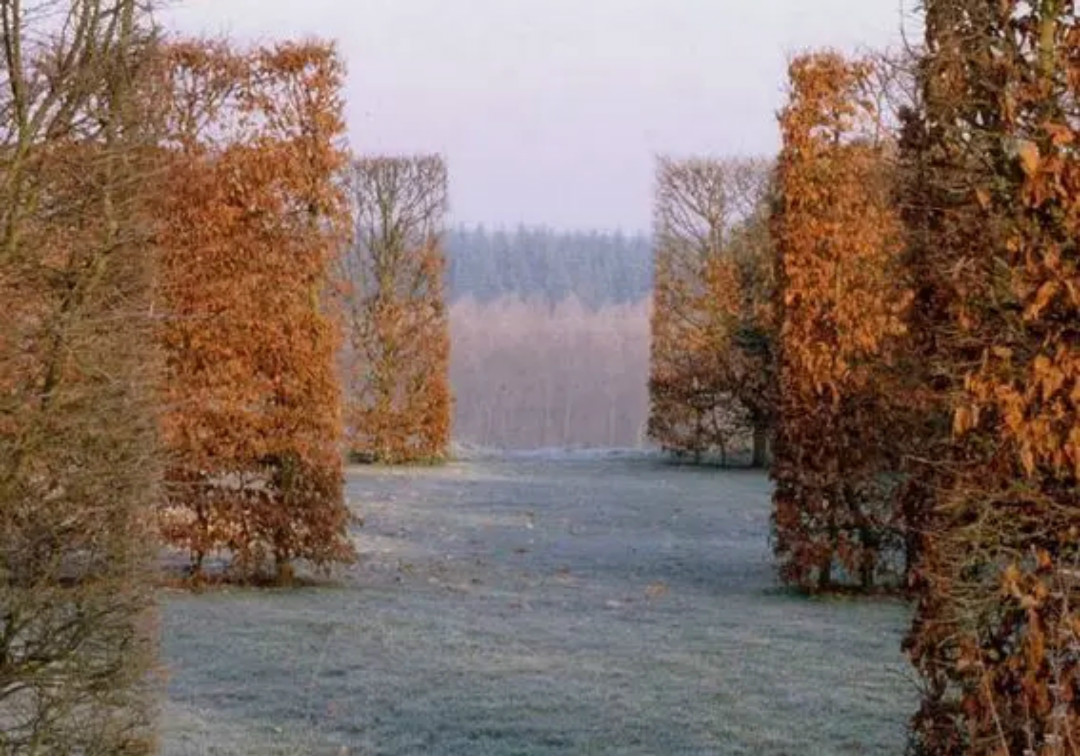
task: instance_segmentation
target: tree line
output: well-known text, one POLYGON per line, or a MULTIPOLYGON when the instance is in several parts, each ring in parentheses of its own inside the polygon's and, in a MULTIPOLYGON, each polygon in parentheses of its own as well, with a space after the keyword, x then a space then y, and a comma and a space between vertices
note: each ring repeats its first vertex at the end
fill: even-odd
POLYGON ((146 4, 132 0, 0 3, 3 78, 0 93, 0 463, 0 752, 7 754, 147 754, 154 751, 157 682, 153 600, 159 544, 188 556, 186 579, 291 583, 297 560, 323 570, 355 558, 343 490, 343 452, 382 461, 444 457, 449 440, 448 339, 440 232, 445 203, 445 168, 440 157, 362 157, 351 154, 343 140, 342 63, 333 46, 316 41, 241 47, 226 40, 182 39, 163 33, 146 4), (208 557, 224 560, 224 570, 211 575, 208 557))
POLYGON ((648 297, 652 288, 652 242, 648 235, 598 231, 580 232, 559 232, 543 227, 518 227, 512 232, 460 226, 448 230, 445 236, 448 296, 453 303, 468 296, 480 303, 488 303, 503 297, 515 297, 527 300, 542 300, 553 306, 572 297, 594 311, 608 305, 632 304, 648 297))
POLYGON ((782 148, 771 167, 724 159, 661 160, 658 172, 650 433, 663 446, 684 454, 722 453, 733 437, 764 425, 772 438, 773 549, 782 580, 804 591, 871 591, 885 585, 906 590, 916 599, 915 619, 903 644, 920 678, 921 704, 911 723, 910 753, 947 755, 1080 754, 1080 584, 1077 580, 1080 446, 1080 23, 1072 0, 926 0, 924 44, 902 55, 849 57, 828 50, 801 54, 790 63, 788 101, 779 114, 782 148), (745 365, 765 381, 745 396, 745 365), (744 172, 754 171, 753 190, 745 191, 744 172))

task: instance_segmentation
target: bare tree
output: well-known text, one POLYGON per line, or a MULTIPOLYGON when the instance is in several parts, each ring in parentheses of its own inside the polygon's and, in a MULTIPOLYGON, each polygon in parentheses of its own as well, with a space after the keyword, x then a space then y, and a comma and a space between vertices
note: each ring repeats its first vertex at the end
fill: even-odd
POLYGON ((73 0, 66 3, 1 0, 0 5, 0 51, 3 56, 0 95, 0 377, 0 754, 138 754, 152 752, 154 700, 149 672, 154 658, 152 601, 149 586, 150 505, 158 493, 160 479, 152 405, 154 355, 150 330, 151 228, 144 204, 155 137, 141 86, 155 42, 150 15, 137 0, 73 0))
POLYGON ((443 279, 445 260, 441 246, 442 224, 447 205, 447 167, 440 156, 362 158, 354 162, 349 179, 355 222, 355 241, 341 260, 340 273, 344 293, 342 305, 347 334, 344 361, 347 435, 351 450, 358 457, 388 462, 431 461, 445 458, 449 441, 451 402, 449 386, 449 334, 443 279))

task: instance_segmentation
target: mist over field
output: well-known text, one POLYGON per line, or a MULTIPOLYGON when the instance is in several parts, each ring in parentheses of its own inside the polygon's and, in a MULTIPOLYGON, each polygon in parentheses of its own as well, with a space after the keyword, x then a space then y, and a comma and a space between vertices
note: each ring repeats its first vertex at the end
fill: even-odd
POLYGON ((648 403, 649 320, 652 279, 652 245, 648 236, 615 232, 558 232, 551 229, 520 227, 512 231, 457 227, 445 235, 451 335, 451 382, 455 397, 453 435, 457 443, 485 448, 518 449, 557 447, 637 448, 644 445, 648 403))

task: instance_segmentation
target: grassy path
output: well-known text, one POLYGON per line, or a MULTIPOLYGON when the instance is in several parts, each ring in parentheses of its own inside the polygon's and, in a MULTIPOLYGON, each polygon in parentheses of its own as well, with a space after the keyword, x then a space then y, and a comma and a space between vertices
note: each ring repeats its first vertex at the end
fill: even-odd
POLYGON ((892 756, 903 751, 905 720, 914 706, 914 691, 899 648, 909 609, 894 601, 806 600, 775 589, 768 551, 769 485, 762 474, 674 468, 646 458, 523 458, 458 463, 438 470, 350 470, 348 494, 367 524, 355 534, 363 558, 330 586, 288 591, 233 590, 196 596, 169 592, 164 601, 164 649, 171 675, 163 752, 168 756, 419 754, 752 754, 756 756, 892 756))

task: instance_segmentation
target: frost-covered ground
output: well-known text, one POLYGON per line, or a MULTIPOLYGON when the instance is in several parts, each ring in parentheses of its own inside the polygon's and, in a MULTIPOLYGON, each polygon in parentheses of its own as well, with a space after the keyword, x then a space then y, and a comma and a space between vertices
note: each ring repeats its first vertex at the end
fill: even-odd
POLYGON ((164 652, 171 671, 163 752, 168 756, 311 754, 736 754, 808 756, 897 754, 903 750, 905 720, 914 707, 914 689, 898 647, 910 613, 904 604, 884 600, 803 599, 776 589, 768 555, 769 485, 760 473, 672 467, 641 453, 543 453, 497 458, 485 454, 442 468, 407 470, 356 468, 349 473, 348 494, 367 524, 355 534, 363 559, 331 585, 287 591, 230 590, 194 595, 171 591, 164 599, 164 652))

